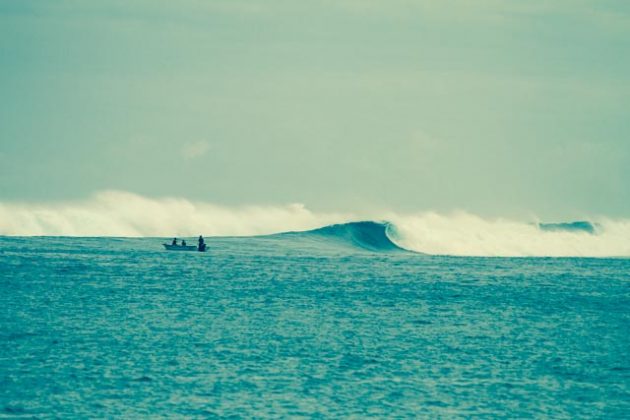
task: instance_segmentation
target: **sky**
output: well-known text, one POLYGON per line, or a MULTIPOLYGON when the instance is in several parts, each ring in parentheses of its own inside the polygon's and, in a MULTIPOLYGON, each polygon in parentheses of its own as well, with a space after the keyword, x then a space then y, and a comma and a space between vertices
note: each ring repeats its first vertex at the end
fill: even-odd
POLYGON ((626 1, 417 0, 257 1, 66 1, 0 0, 0 202, 38 202, 78 200, 100 191, 117 190, 149 197, 178 197, 229 206, 301 203, 316 211, 467 211, 488 217, 536 215, 544 220, 566 220, 596 215, 630 217, 630 3, 626 1))

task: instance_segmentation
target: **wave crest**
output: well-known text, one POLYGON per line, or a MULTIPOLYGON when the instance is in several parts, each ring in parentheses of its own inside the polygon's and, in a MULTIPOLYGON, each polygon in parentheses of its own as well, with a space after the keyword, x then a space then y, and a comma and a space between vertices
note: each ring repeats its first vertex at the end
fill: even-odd
POLYGON ((374 252, 406 252, 389 237, 389 231, 392 225, 386 222, 364 221, 339 224, 335 224, 304 232, 293 232, 281 234, 285 236, 292 236, 296 235, 322 238, 330 242, 374 252))

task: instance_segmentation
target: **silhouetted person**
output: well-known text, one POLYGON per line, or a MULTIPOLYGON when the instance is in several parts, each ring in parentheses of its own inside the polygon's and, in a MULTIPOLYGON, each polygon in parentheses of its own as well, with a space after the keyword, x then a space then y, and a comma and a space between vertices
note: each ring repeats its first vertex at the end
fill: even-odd
POLYGON ((202 236, 200 235, 198 239, 198 250, 201 251, 205 251, 206 246, 204 240, 202 236))
POLYGON ((181 245, 184 246, 186 246, 186 241, 184 240, 183 239, 181 245))
POLYGON ((172 243, 173 246, 177 246, 177 238, 173 238, 172 243))

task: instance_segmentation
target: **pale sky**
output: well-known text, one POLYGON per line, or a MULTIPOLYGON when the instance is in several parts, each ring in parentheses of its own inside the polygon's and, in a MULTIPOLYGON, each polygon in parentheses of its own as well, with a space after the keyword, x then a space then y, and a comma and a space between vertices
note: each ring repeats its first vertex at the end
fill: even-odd
POLYGON ((325 1, 63 1, 0 0, 0 201, 78 200, 98 191, 114 189, 155 197, 174 196, 228 205, 302 203, 316 210, 337 211, 390 210, 394 211, 463 210, 491 216, 534 214, 546 219, 573 219, 589 215, 630 216, 630 2, 565 0, 325 1))

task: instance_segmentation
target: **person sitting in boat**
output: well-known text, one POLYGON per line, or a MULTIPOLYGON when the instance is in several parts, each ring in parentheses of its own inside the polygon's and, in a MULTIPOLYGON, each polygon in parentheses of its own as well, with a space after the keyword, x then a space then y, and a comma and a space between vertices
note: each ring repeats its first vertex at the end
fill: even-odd
POLYGON ((172 243, 173 246, 177 246, 177 238, 173 238, 172 243))
POLYGON ((186 241, 184 240, 182 240, 181 246, 186 246, 186 241))

